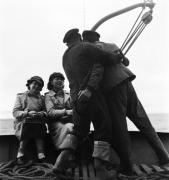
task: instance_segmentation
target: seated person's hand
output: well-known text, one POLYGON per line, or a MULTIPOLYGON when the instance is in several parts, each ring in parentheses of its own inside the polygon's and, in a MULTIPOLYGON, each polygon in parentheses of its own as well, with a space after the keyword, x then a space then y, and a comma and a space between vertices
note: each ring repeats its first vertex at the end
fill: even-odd
POLYGON ((37 117, 37 112, 35 111, 29 111, 28 114, 29 117, 33 118, 37 117))
POLYGON ((45 113, 42 111, 40 112, 38 112, 37 115, 40 119, 41 118, 45 117, 45 113))
POLYGON ((73 110, 66 110, 66 115, 71 116, 73 115, 73 110))
POLYGON ((83 101, 88 101, 88 99, 92 96, 92 92, 88 89, 87 88, 83 90, 81 90, 78 94, 78 100, 82 102, 83 101))

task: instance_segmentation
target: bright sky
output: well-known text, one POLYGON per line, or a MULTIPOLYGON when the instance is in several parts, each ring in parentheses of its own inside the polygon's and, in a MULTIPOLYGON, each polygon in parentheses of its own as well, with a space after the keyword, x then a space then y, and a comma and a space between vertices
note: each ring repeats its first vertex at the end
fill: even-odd
MULTIPOLYGON (((26 82, 32 75, 40 75, 46 83, 42 93, 47 92, 46 85, 50 74, 57 71, 63 72, 62 65, 62 56, 66 47, 62 42, 65 32, 72 28, 79 28, 81 32, 86 29, 91 29, 94 24, 103 17, 113 12, 134 4, 144 2, 136 0, 118 0, 114 1, 110 0, 55 0, 1 0, 0 3, 0 87, 0 117, 2 117, 6 111, 12 111, 15 99, 17 93, 26 91, 26 82)), ((137 76, 137 79, 133 82, 139 97, 148 113, 169 113, 169 72, 168 68, 169 62, 168 54, 169 50, 169 22, 168 18, 169 0, 155 0, 156 5, 154 9, 153 20, 144 31, 127 55, 131 63, 129 67, 137 76)), ((101 41, 116 43, 120 47, 141 9, 139 8, 107 21, 96 30, 101 34, 101 41)), ((66 89, 68 89, 68 83, 66 80, 66 89)))

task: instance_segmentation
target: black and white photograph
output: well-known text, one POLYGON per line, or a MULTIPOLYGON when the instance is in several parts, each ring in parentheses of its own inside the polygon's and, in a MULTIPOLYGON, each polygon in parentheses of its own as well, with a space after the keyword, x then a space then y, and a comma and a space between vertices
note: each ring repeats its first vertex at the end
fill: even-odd
POLYGON ((169 180, 169 19, 169 0, 163 0, 43 0, 0 0, 0 129, 0 180, 96 180, 169 180))

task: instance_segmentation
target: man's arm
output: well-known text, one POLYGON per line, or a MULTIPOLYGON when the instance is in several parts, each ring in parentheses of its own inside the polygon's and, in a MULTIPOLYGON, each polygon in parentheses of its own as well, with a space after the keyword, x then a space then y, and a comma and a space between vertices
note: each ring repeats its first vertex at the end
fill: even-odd
POLYGON ((100 63, 95 63, 93 66, 92 70, 91 71, 89 79, 86 86, 89 90, 94 91, 92 90, 97 90, 99 87, 99 85, 103 77, 104 72, 104 68, 102 64, 100 63))
POLYGON ((119 47, 115 44, 113 43, 114 44, 110 43, 99 42, 101 41, 95 43, 97 47, 101 48, 103 50, 111 53, 120 54, 121 56, 121 62, 126 66, 130 65, 129 64, 129 61, 127 57, 125 57, 123 53, 119 47))
POLYGON ((98 89, 99 87, 99 85, 103 77, 104 72, 104 68, 102 64, 100 63, 95 63, 92 68, 89 72, 85 80, 84 85, 81 85, 85 87, 85 89, 79 92, 78 100, 79 99, 83 100, 81 99, 88 97, 86 98, 90 98, 92 94, 92 92, 98 89))
POLYGON ((89 60, 96 63, 100 63, 104 66, 114 65, 120 63, 122 58, 121 54, 119 52, 119 54, 117 53, 105 51, 102 49, 93 44, 89 43, 84 43, 83 53, 82 55, 86 56, 89 60))

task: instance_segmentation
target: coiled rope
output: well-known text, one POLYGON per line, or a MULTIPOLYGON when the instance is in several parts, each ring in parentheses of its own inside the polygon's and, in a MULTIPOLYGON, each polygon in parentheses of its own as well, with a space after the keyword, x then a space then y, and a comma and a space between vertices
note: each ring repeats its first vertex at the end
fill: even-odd
POLYGON ((72 180, 73 178, 72 176, 57 174, 52 172, 53 165, 48 163, 37 163, 29 162, 24 165, 21 166, 17 165, 15 161, 11 161, 7 163, 1 163, 0 166, 0 180, 28 180, 32 179, 37 180, 72 180))
MULTIPOLYGON (((19 167, 16 163, 16 161, 11 161, 7 163, 0 163, 0 180, 33 180, 31 179, 38 180, 74 180, 74 179, 73 175, 67 174, 53 173, 52 169, 53 167, 53 165, 48 163, 35 163, 31 162, 31 161, 24 165, 20 166, 19 167)), ((144 174, 140 176, 126 176, 121 174, 118 176, 118 180, 169 180, 169 171, 163 171, 161 172, 153 172, 149 174, 144 174)), ((79 173, 79 175, 78 180, 83 180, 82 174, 81 173, 81 177, 79 173)), ((89 177, 88 176, 88 180, 94 180, 89 177)))

